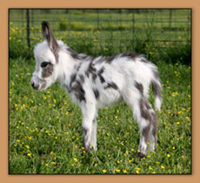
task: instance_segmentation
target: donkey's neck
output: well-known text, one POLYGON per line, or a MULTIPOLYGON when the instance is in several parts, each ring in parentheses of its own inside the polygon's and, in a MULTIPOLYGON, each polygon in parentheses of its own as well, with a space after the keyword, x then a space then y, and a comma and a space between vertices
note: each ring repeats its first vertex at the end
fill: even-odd
POLYGON ((58 72, 59 72, 58 76, 58 80, 59 80, 62 86, 67 87, 70 85, 72 75, 76 73, 77 72, 77 68, 81 65, 82 61, 81 59, 76 59, 71 56, 67 51, 61 51, 59 55, 59 67, 58 72))

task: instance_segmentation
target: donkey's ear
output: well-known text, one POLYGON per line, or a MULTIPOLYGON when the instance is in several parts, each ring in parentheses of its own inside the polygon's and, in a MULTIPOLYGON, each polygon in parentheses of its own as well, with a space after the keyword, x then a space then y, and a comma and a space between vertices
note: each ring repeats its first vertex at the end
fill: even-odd
POLYGON ((57 42, 54 37, 52 33, 51 32, 49 24, 47 21, 43 21, 42 24, 42 32, 43 36, 47 41, 49 45, 49 46, 52 50, 56 50, 58 46, 57 42))
POLYGON ((44 38, 48 41, 50 40, 51 31, 50 30, 49 23, 45 21, 43 21, 42 24, 42 33, 44 38))

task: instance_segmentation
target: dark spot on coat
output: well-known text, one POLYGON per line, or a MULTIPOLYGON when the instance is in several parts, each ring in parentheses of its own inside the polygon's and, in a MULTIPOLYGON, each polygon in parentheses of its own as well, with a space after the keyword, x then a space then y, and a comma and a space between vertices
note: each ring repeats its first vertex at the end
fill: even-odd
POLYGON ((145 101, 142 97, 139 102, 141 115, 142 117, 150 122, 151 120, 151 115, 149 111, 145 106, 145 101))
POLYGON ((67 48, 67 50, 71 56, 72 58, 76 60, 76 59, 80 59, 79 56, 79 54, 75 51, 70 48, 67 48))
POLYGON ((97 77, 97 74, 94 73, 92 76, 93 81, 95 81, 97 77))
POLYGON ((148 110, 151 109, 151 108, 150 104, 146 101, 145 102, 145 106, 148 110))
POLYGON ((73 73, 70 78, 70 82, 69 87, 71 87, 73 83, 74 81, 75 83, 76 77, 76 73, 73 73))
POLYGON ((101 63, 106 61, 106 58, 104 57, 98 57, 100 58, 96 58, 95 61, 97 63, 101 63))
POLYGON ((117 56, 112 56, 105 58, 105 61, 107 61, 107 63, 111 63, 116 57, 117 56))
POLYGON ((147 59, 144 57, 140 60, 140 61, 144 63, 149 63, 147 59))
POLYGON ((52 75, 53 71, 53 66, 50 62, 46 67, 43 68, 42 73, 42 77, 45 78, 46 78, 52 75))
POLYGON ((98 75, 101 82, 102 83, 106 82, 105 81, 104 77, 102 75, 105 69, 103 66, 98 72, 97 75, 98 75))
POLYGON ((150 112, 151 107, 147 101, 143 98, 140 100, 140 108, 141 116, 149 122, 149 124, 142 130, 142 134, 145 140, 145 142, 147 142, 151 126, 153 122, 152 123, 153 117, 150 112))
POLYGON ((85 54, 80 54, 70 48, 67 48, 67 50, 71 56, 74 60, 89 60, 93 58, 85 54))
POLYGON ((154 137, 156 138, 157 136, 157 122, 158 124, 157 120, 157 116, 155 112, 151 112, 152 119, 153 131, 152 132, 154 137))
POLYGON ((105 81, 104 77, 101 75, 99 75, 99 76, 101 83, 104 83, 105 81))
POLYGON ((98 90, 97 89, 93 89, 93 92, 95 96, 96 100, 98 100, 100 95, 98 90))
POLYGON ((93 60, 92 60, 89 65, 88 68, 85 73, 88 78, 91 74, 92 75, 92 79, 95 83, 95 81, 97 77, 97 72, 95 67, 94 66, 93 60))
POLYGON ((70 90, 70 92, 73 92, 76 98, 81 102, 81 101, 85 101, 86 103, 85 95, 85 91, 82 86, 80 82, 78 81, 76 81, 73 85, 70 90))
POLYGON ((139 55, 137 53, 133 52, 125 52, 127 53, 123 53, 119 56, 122 57, 127 57, 133 59, 134 59, 139 55))
POLYGON ((83 75, 82 74, 78 77, 80 77, 80 80, 83 84, 85 81, 85 79, 83 75))
POLYGON ((118 88, 118 86, 113 82, 109 83, 108 83, 106 87, 105 85, 105 89, 111 88, 117 90, 118 88))
POLYGON ((145 142, 147 142, 150 130, 151 124, 149 121, 148 127, 147 125, 142 131, 142 134, 145 140, 145 142))
POLYGON ((136 80, 135 82, 135 86, 140 92, 142 96, 143 94, 143 85, 142 84, 137 82, 136 80))
POLYGON ((89 76, 90 72, 92 74, 96 72, 96 68, 94 66, 93 62, 90 62, 89 67, 88 65, 87 76, 89 76))
POLYGON ((161 98, 161 88, 159 84, 157 82, 153 81, 152 82, 152 90, 155 96, 159 96, 157 97, 161 98))
POLYGON ((105 68, 103 67, 98 71, 98 75, 100 75, 104 72, 105 68))

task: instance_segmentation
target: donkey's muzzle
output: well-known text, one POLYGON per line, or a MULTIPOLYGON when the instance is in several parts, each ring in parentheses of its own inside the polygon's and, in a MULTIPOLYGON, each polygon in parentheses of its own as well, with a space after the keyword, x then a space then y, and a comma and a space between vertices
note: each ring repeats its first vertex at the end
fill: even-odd
POLYGON ((31 84, 33 89, 34 89, 38 90, 39 86, 40 85, 38 85, 33 82, 31 84))

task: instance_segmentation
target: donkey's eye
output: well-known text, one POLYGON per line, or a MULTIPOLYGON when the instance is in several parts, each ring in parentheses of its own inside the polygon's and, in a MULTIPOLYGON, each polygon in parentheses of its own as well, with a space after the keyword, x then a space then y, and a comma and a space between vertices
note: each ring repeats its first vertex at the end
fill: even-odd
POLYGON ((48 62, 42 62, 41 65, 42 68, 44 68, 49 64, 51 63, 48 62))

